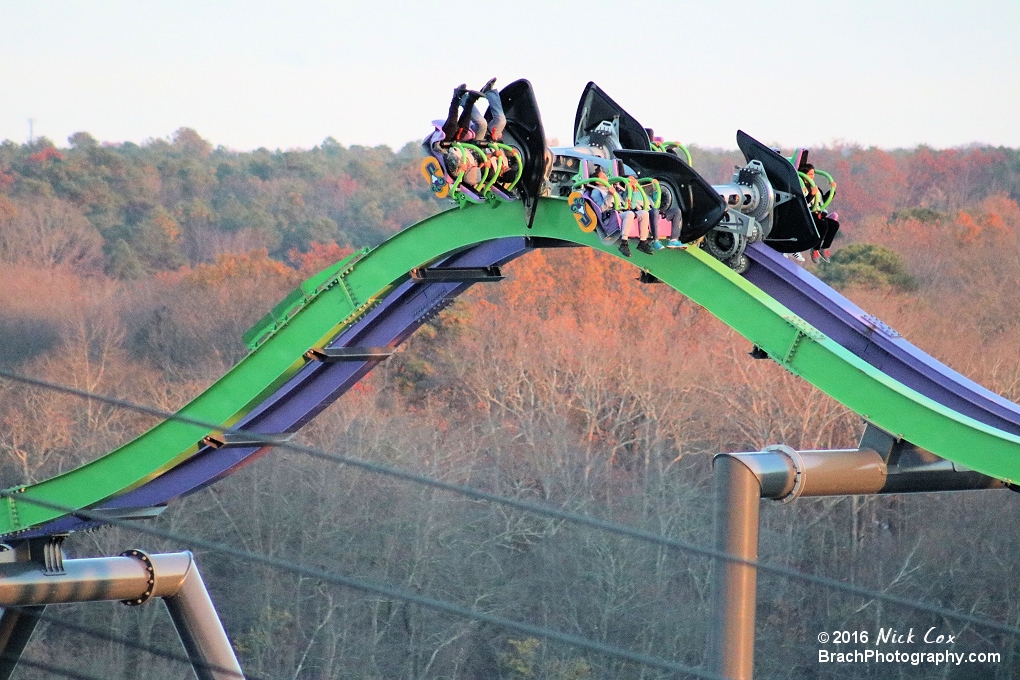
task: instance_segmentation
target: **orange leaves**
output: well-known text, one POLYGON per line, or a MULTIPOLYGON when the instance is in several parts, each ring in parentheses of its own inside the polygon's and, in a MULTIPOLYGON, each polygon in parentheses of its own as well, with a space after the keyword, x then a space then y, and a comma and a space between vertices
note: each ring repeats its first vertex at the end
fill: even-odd
POLYGON ((551 293, 555 286, 555 281, 548 263, 543 253, 537 252, 531 255, 519 266, 513 265, 514 276, 510 281, 505 281, 503 286, 504 290, 499 291, 502 304, 515 309, 523 308, 542 317, 546 314, 551 293))
POLYGON ((987 198, 978 206, 957 212, 955 225, 959 231, 959 237, 962 242, 969 244, 981 242, 984 247, 993 248, 999 247, 1015 248, 1017 244, 1016 240, 1020 235, 1020 208, 1015 201, 1002 194, 995 194, 987 198), (1012 244, 1000 243, 1001 238, 1014 237, 1012 244))
POLYGON ((829 210, 839 210, 844 220, 849 219, 856 223, 870 214, 886 215, 892 212, 898 201, 908 188, 905 174, 899 166, 895 157, 888 152, 874 148, 851 147, 811 149, 811 159, 816 166, 833 174, 839 186, 834 203, 829 210))
POLYGON ((288 258, 304 278, 318 272, 350 255, 353 251, 352 246, 340 246, 335 243, 324 244, 317 242, 311 242, 308 252, 302 253, 296 248, 289 251, 288 258))
POLYGON ((351 198, 362 189, 361 183, 354 178, 346 174, 333 178, 331 178, 324 182, 324 190, 340 204, 345 204, 347 200, 351 198))
POLYGON ((200 264, 194 267, 183 267, 174 272, 156 274, 159 280, 170 283, 182 282, 194 284, 202 287, 213 288, 221 286, 232 280, 275 280, 279 281, 296 280, 298 276, 295 270, 269 257, 267 250, 263 248, 243 253, 219 255, 213 264, 200 264))
POLYGON ((955 225, 959 230, 959 239, 963 242, 969 244, 976 242, 982 231, 981 227, 967 212, 960 210, 957 215, 955 225))
POLYGON ((180 227, 167 211, 159 208, 151 220, 156 227, 166 234, 168 240, 172 242, 177 240, 181 233, 180 227))
POLYGON ((984 199, 980 205, 979 222, 984 226, 1002 235, 1011 234, 1015 236, 1020 235, 1020 205, 1008 196, 1004 194, 994 194, 984 199))
POLYGON ((997 213, 992 212, 985 216, 986 225, 1001 232, 1004 232, 1008 230, 1007 226, 1002 217, 997 213))

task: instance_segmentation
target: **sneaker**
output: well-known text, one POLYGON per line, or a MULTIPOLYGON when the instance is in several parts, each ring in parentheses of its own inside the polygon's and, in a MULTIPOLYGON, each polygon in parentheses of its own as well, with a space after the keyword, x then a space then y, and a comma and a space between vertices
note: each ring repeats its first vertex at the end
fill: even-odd
POLYGON ((665 248, 665 246, 657 239, 652 242, 652 246, 655 251, 661 250, 665 248))
POLYGON ((480 92, 484 94, 493 89, 495 83, 497 79, 494 77, 487 82, 481 89, 480 92))
POLYGON ((817 250, 812 250, 810 255, 812 263, 817 263, 819 259, 820 255, 819 251, 817 250))
POLYGON ((631 252, 628 241, 624 239, 620 241, 619 247, 619 251, 626 257, 631 257, 631 252))
POLYGON ((667 248, 674 249, 687 250, 687 245, 683 243, 678 239, 670 239, 666 245, 667 248))
POLYGON ((798 262, 802 263, 806 261, 802 253, 798 252, 796 253, 790 254, 790 258, 798 262))
POLYGON ((654 254, 654 250, 649 242, 645 240, 639 240, 637 247, 637 251, 638 250, 645 253, 650 255, 654 254))
POLYGON ((829 249, 824 249, 821 254, 821 258, 825 263, 829 263, 831 262, 830 258, 831 254, 829 249))

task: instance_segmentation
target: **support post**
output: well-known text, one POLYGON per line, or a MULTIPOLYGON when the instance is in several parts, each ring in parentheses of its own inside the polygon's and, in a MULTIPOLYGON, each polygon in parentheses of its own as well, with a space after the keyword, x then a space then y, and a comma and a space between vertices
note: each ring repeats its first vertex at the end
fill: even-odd
MULTIPOLYGON (((869 425, 858 449, 823 451, 798 451, 783 445, 771 446, 762 451, 716 455, 714 463, 716 505, 715 532, 715 550, 742 560, 757 561, 759 534, 759 505, 762 498, 790 502, 800 497, 944 491, 1004 488, 1004 483, 958 466, 869 425)), ((749 564, 715 558, 712 571, 712 604, 708 648, 710 669, 725 680, 752 680, 756 597, 756 568, 749 564)))
POLYGON ((200 574, 193 562, 175 595, 163 598, 180 638, 199 680, 243 680, 243 674, 200 574))
MULTIPOLYGON (((726 680, 752 680, 756 597, 756 568, 749 564, 715 558, 712 572, 712 611, 709 635, 709 657, 712 670, 726 680)), ((757 561, 761 488, 755 474, 736 458, 723 455, 715 458, 714 467, 716 505, 715 528, 715 546, 717 550, 743 560, 757 561)))
POLYGON ((24 650, 39 621, 39 617, 45 609, 45 605, 20 608, 5 608, 0 619, 0 675, 0 680, 9 680, 18 664, 24 650))
POLYGON ((135 549, 117 557, 62 560, 58 570, 52 550, 44 565, 36 560, 16 558, 30 556, 24 545, 11 551, 14 559, 0 562, 0 606, 22 608, 5 610, 0 622, 0 648, 3 658, 0 667, 0 680, 10 676, 35 626, 35 620, 46 605, 76 602, 115 600, 130 605, 140 605, 157 596, 164 599, 198 680, 243 680, 244 676, 190 551, 151 555, 135 549))

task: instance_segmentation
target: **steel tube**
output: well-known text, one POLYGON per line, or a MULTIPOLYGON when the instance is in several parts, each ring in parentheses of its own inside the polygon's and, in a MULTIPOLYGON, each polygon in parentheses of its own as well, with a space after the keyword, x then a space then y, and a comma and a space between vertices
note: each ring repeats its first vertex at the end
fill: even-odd
POLYGON ((0 606, 22 606, 110 600, 126 601, 169 596, 176 593, 194 561, 190 552, 150 555, 153 568, 152 583, 147 565, 141 560, 131 557, 84 558, 63 561, 63 573, 47 574, 35 562, 21 562, 0 564, 0 606))
POLYGON ((755 476, 761 488, 761 497, 790 503, 800 497, 908 493, 1005 488, 1005 483, 961 467, 914 447, 906 447, 896 464, 887 464, 881 454, 870 448, 839 450, 808 450, 798 451, 783 445, 774 445, 763 451, 721 454, 715 459, 734 458, 742 462, 755 476))
POLYGON ((199 680, 243 680, 243 674, 203 580, 196 567, 192 565, 175 595, 163 598, 165 603, 199 680))
MULTIPOLYGON (((713 610, 710 623, 709 642, 709 658, 715 673, 728 680, 752 680, 756 597, 756 568, 749 564, 717 558, 713 562, 712 601, 713 610)), ((714 468, 716 501, 715 548, 742 560, 757 561, 761 488, 754 472, 736 458, 724 455, 715 457, 714 468)))
POLYGON ((45 610, 45 606, 33 606, 19 609, 5 609, 0 620, 0 668, 0 680, 8 680, 12 675, 18 664, 24 649, 37 625, 41 614, 45 610))
MULTIPOLYGON (((62 573, 47 572, 38 562, 26 561, 0 564, 0 606, 26 606, 39 610, 47 604, 110 600, 140 604, 154 597, 163 598, 199 680, 244 680, 242 671, 190 552, 151 555, 131 550, 128 556, 64 560, 62 573)), ((0 680, 10 676, 35 625, 26 617, 18 620, 13 611, 5 611, 0 623, 0 649, 5 649, 4 660, 0 666, 0 680)))

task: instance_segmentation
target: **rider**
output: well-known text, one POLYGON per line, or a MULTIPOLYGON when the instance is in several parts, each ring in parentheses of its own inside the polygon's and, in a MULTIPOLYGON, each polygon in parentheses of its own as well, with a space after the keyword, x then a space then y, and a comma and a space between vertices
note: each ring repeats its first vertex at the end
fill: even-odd
POLYGON ((446 141, 484 141, 488 132, 488 138, 497 142, 501 140, 506 121, 499 93, 493 86, 497 78, 492 78, 478 91, 468 90, 465 83, 455 88, 450 104, 447 118, 442 127, 446 141), (476 106, 477 100, 485 97, 491 117, 491 123, 487 122, 476 106))
POLYGON ((812 251, 811 255, 812 261, 817 262, 820 257, 825 263, 829 261, 831 244, 839 228, 839 224, 836 213, 828 213, 820 208, 836 188, 836 182, 832 181, 829 191, 821 192, 815 183, 815 167, 809 163, 802 163, 798 169, 799 172, 804 174, 810 181, 804 190, 807 201, 815 220, 820 236, 819 242, 812 251))
POLYGON ((631 257, 629 240, 638 239, 637 249, 650 255, 654 253, 651 243, 648 211, 645 203, 646 199, 635 178, 618 178, 615 186, 610 184, 604 167, 596 164, 591 178, 602 180, 590 190, 589 196, 608 220, 615 216, 619 221, 621 235, 618 248, 625 257, 631 257))
POLYGON ((623 235, 623 215, 619 209, 623 207, 620 202, 616 189, 609 182, 605 168, 601 165, 595 165, 590 179, 602 180, 593 185, 588 195, 602 213, 603 220, 609 223, 615 219, 621 228, 621 236, 619 244, 619 251, 626 257, 631 257, 631 252, 628 241, 623 235))
POLYGON ((497 78, 492 78, 484 85, 480 91, 487 101, 491 120, 488 123, 488 133, 490 141, 499 142, 502 140, 502 133, 506 123, 506 119, 499 93, 493 86, 497 78))
POLYGON ((637 249, 650 255, 655 252, 652 244, 651 223, 649 211, 650 204, 636 177, 628 177, 624 190, 626 194, 626 206, 627 210, 624 214, 623 238, 638 238, 637 249))
POLYGON ((458 132, 458 127, 457 123, 459 118, 460 112, 461 101, 465 96, 467 92, 466 83, 463 83, 455 88, 449 107, 447 118, 442 127, 445 141, 449 142, 455 140, 458 132))
POLYGON ((667 248, 674 249, 686 250, 688 246, 681 241, 680 236, 683 223, 683 219, 681 210, 677 200, 674 200, 666 210, 662 214, 662 218, 669 221, 671 225, 670 238, 666 245, 667 248))
POLYGON ((474 188, 481 182, 481 168, 473 153, 467 149, 462 149, 457 146, 452 146, 445 153, 445 163, 447 172, 450 177, 457 178, 460 173, 464 172, 462 183, 474 188))
POLYGON ((447 118, 442 127, 445 141, 466 141, 476 138, 482 138, 486 131, 486 122, 483 116, 476 109, 475 102, 482 97, 482 93, 466 89, 466 84, 460 84, 454 91, 449 108, 447 118), (473 124, 475 131, 471 131, 473 124))

